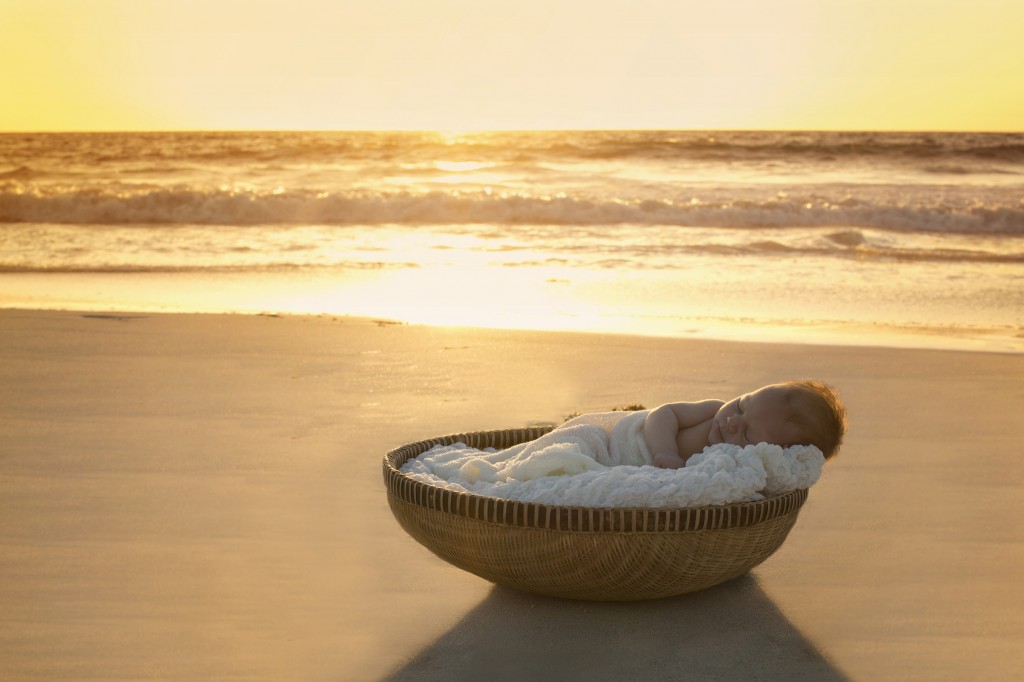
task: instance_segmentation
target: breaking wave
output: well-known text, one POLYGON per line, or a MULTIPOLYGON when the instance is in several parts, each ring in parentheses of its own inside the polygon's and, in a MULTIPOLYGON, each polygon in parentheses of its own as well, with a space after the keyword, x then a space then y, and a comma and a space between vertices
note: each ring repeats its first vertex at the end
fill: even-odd
POLYGON ((176 187, 150 188, 71 187, 26 190, 19 182, 0 186, 0 223, 35 223, 101 225, 254 225, 285 224, 358 225, 395 224, 491 224, 608 225, 612 224, 671 225, 697 227, 859 227, 895 231, 915 231, 961 234, 1024 235, 1024 199, 998 206, 976 200, 932 198, 921 194, 915 201, 881 196, 867 198, 777 195, 702 201, 693 197, 685 201, 506 194, 481 191, 408 193, 404 192, 323 192, 310 190, 276 191, 176 187))

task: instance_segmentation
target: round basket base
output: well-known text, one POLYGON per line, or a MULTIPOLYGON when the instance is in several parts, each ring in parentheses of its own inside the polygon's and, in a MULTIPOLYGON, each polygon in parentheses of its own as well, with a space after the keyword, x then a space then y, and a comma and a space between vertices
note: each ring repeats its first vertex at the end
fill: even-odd
POLYGON ((415 539, 439 557, 457 567, 497 584, 548 596, 597 601, 637 601, 675 596, 710 587, 744 574, 773 554, 784 542, 808 494, 804 488, 766 500, 713 507, 668 510, 565 507, 501 500, 446 490, 415 481, 399 471, 404 462, 436 445, 463 442, 475 448, 491 447, 502 448, 539 437, 543 431, 524 429, 451 435, 406 445, 389 452, 384 459, 384 475, 390 507, 401 526, 415 539))

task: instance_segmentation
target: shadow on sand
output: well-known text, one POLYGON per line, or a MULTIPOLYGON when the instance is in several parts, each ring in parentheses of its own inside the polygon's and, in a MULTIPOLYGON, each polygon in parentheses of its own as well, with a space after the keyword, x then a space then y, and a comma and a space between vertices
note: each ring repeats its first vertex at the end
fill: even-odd
POLYGON ((551 599, 499 587, 450 630, 387 678, 388 682, 544 680, 721 680, 846 680, 781 613, 752 576, 747 575, 720 586, 678 598, 636 603, 598 603, 551 599))

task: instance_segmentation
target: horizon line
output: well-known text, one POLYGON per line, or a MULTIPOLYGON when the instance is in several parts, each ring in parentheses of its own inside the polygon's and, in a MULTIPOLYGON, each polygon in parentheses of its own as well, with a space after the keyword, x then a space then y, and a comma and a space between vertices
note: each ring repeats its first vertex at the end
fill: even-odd
POLYGON ((991 129, 871 128, 750 128, 731 127, 715 128, 634 127, 528 128, 289 128, 185 128, 78 128, 56 129, 16 129, 0 130, 0 135, 23 134, 126 134, 130 133, 151 134, 184 133, 444 133, 448 134, 574 132, 694 132, 807 133, 920 133, 943 134, 1024 134, 1024 130, 991 129))

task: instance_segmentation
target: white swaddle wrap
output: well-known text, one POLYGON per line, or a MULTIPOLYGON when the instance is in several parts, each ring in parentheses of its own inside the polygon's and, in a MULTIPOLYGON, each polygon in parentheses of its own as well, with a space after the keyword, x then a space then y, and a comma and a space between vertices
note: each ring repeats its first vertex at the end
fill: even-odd
MULTIPOLYGON (((513 459, 523 463, 530 460, 539 460, 547 462, 557 469, 562 459, 572 460, 577 454, 582 454, 597 463, 607 467, 652 465, 652 458, 643 436, 643 426, 649 410, 630 412, 621 411, 585 414, 572 419, 537 440, 515 446, 504 451, 513 459)), ((553 474, 540 473, 545 467, 531 468, 541 476, 553 474)))
POLYGON ((642 435, 646 411, 597 413, 577 417, 539 438, 501 451, 482 451, 460 444, 437 446, 406 463, 401 472, 423 483, 486 496, 568 506, 661 507, 697 506, 755 500, 811 485, 819 478, 824 459, 819 449, 813 446, 780 447, 763 443, 744 447, 725 444, 710 446, 689 458, 681 469, 662 469, 651 466, 652 458, 642 435))

